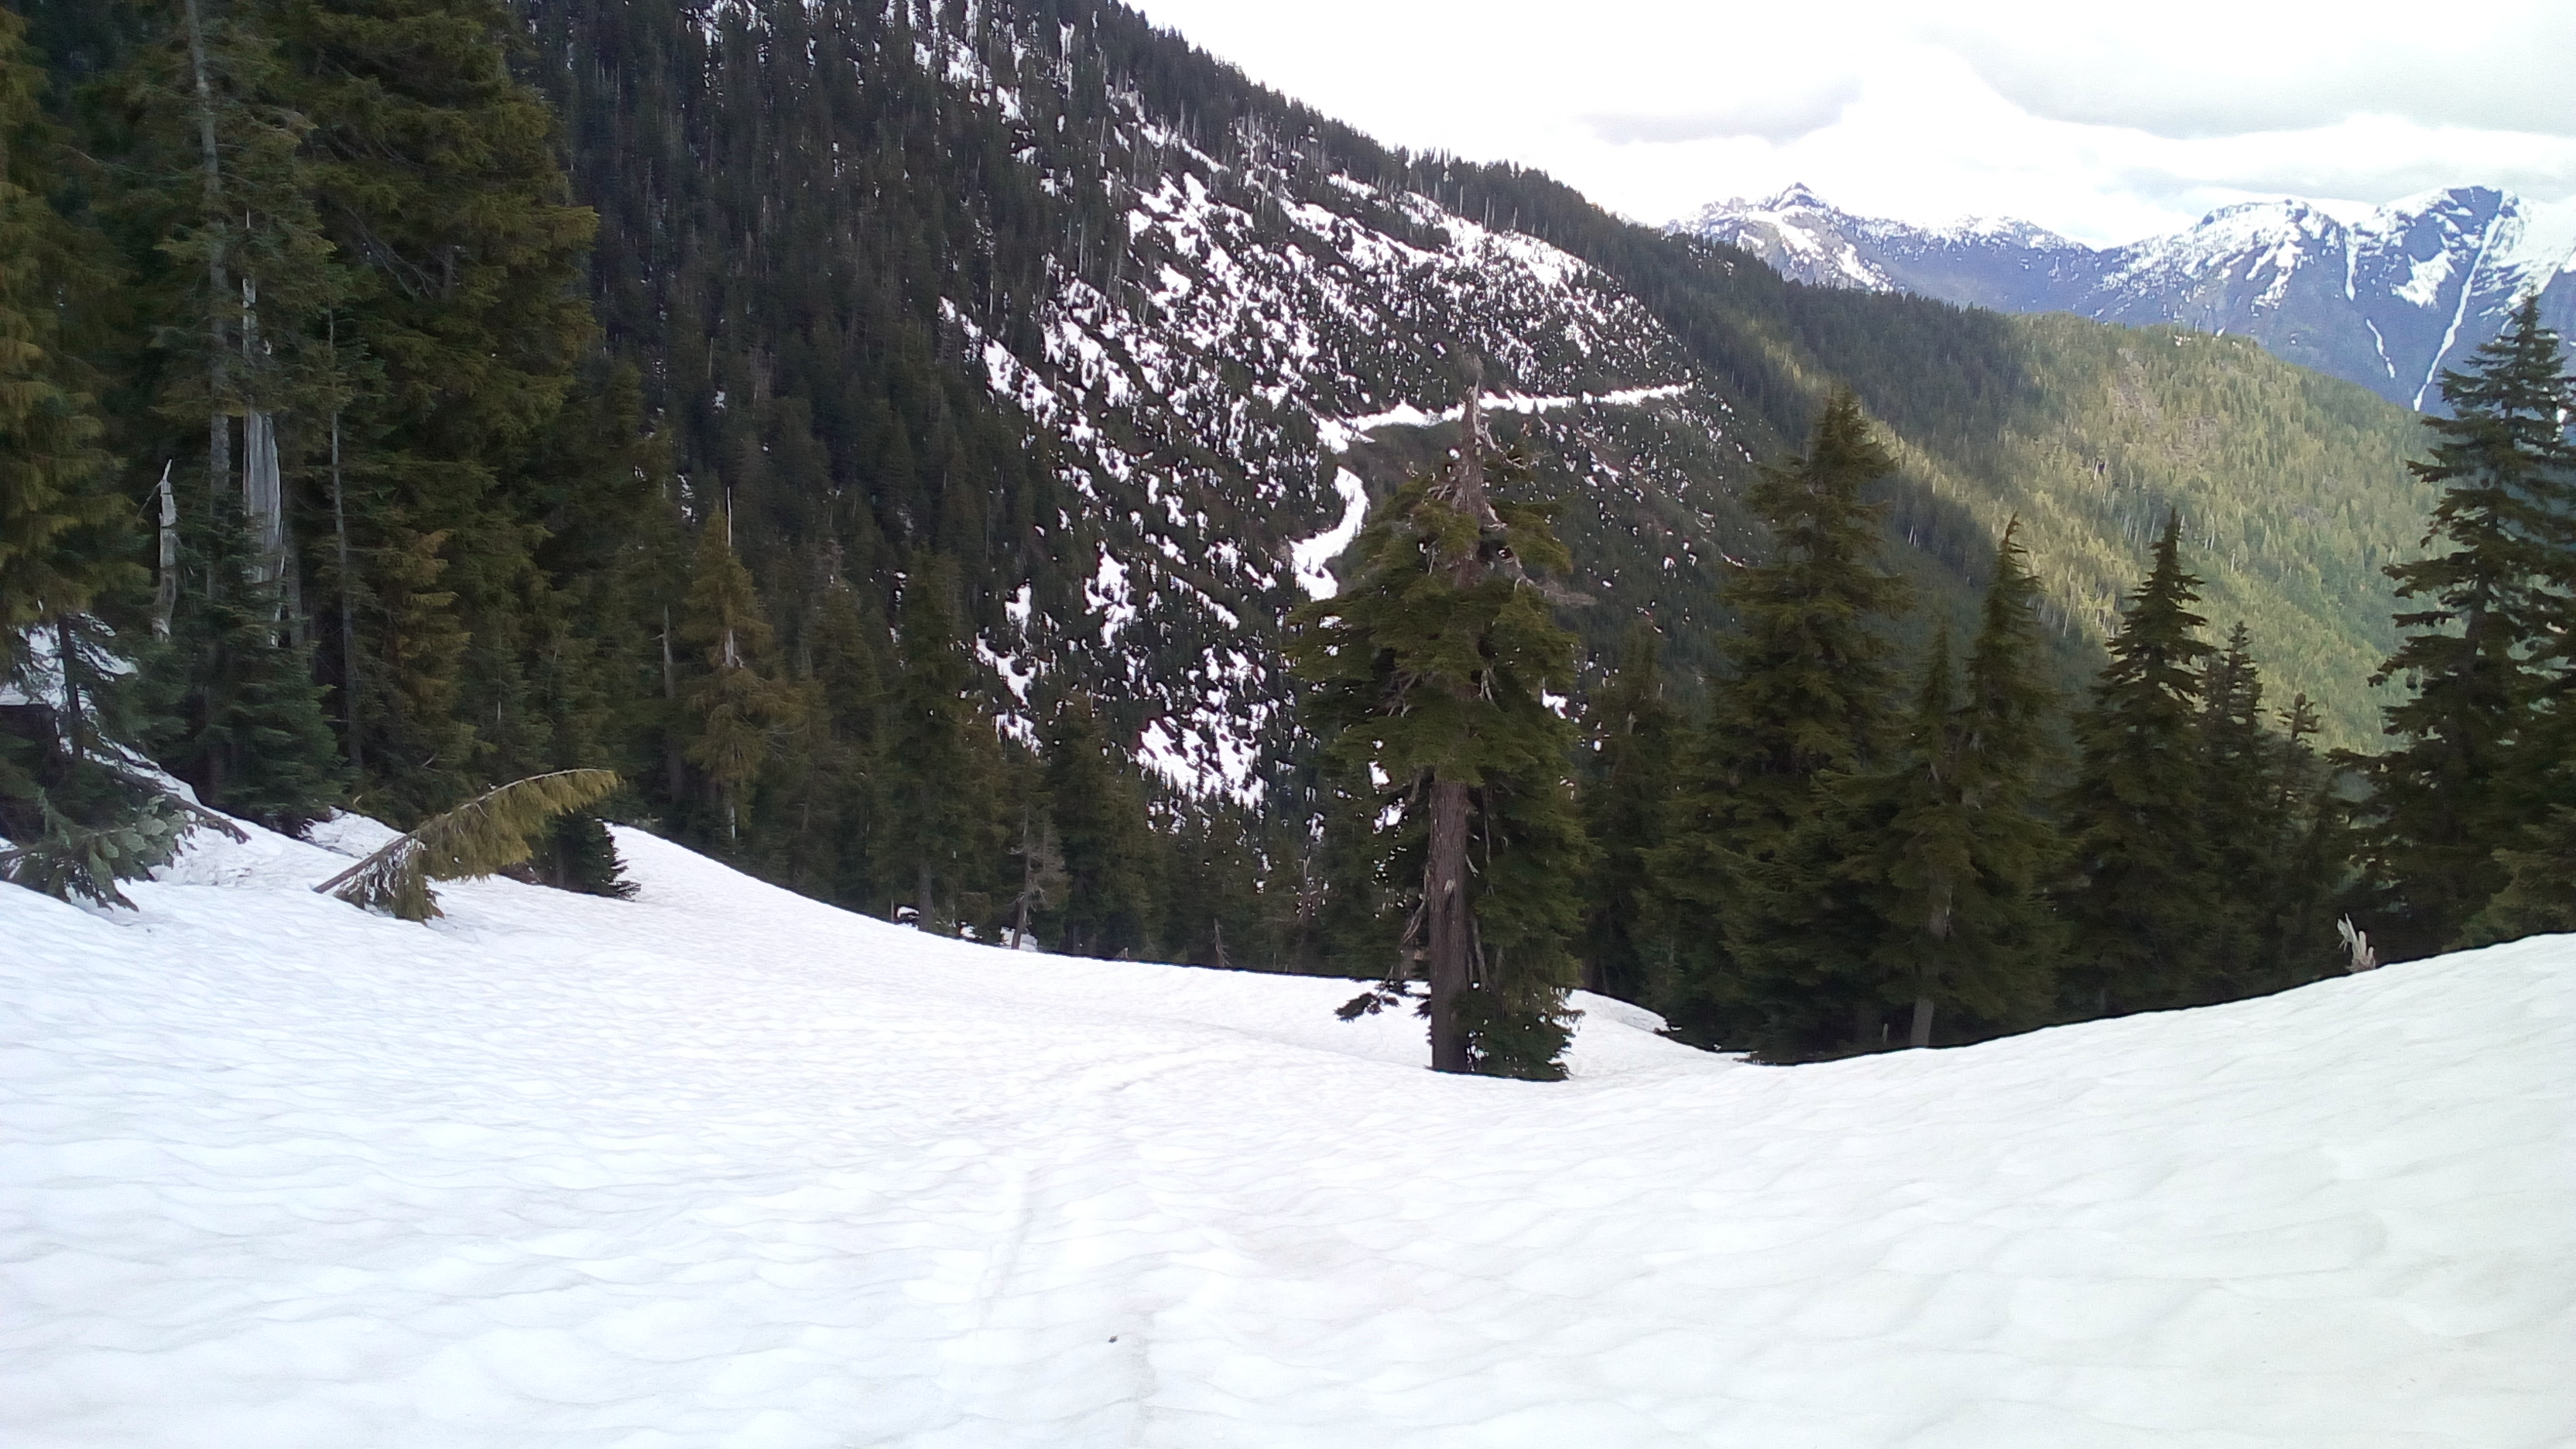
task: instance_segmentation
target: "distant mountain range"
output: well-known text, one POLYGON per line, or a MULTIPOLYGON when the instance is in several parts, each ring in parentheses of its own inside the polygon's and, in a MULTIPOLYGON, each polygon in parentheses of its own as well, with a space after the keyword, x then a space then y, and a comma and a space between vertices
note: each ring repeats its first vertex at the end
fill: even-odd
POLYGON ((2092 248, 2019 220, 1977 221, 1936 229, 1842 212, 1800 185, 1765 200, 1716 202, 1671 229, 1748 250, 1794 281, 1870 291, 1903 292, 2009 312, 2067 312, 2123 325, 2166 323, 2252 337, 2279 357, 2356 382, 2408 407, 2439 406, 2438 376, 2491 337, 2521 296, 2538 290, 2546 318, 2564 330, 2576 321, 2576 203, 2541 205, 2489 186, 2453 187, 2394 202, 2351 224, 2295 198, 2218 208, 2186 231, 2116 247, 2092 248))

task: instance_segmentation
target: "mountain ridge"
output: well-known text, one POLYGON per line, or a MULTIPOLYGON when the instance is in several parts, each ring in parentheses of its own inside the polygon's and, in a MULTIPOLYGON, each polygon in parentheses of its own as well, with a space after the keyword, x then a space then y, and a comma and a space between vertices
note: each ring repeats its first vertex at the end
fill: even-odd
POLYGON ((1846 213, 1798 183, 1769 198, 1711 203, 1672 229, 1749 250, 1794 281, 1872 291, 1900 291, 2010 312, 2060 311, 2128 325, 2165 323, 2254 336, 2279 357, 2355 382, 2409 408, 2439 407, 2438 378, 2495 333, 2519 297, 2536 290, 2551 326, 2576 322, 2576 203, 2540 204, 2491 186, 2454 186, 2399 199, 2349 223, 2300 198, 2240 202, 2215 208, 2187 229, 2116 246, 2094 248, 2018 220, 1974 220, 1939 228, 1846 213))

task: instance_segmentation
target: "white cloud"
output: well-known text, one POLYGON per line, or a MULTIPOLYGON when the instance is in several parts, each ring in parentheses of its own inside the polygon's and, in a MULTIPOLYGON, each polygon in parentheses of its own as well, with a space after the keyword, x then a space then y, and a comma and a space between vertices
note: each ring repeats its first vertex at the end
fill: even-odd
POLYGON ((2021 216, 2090 242, 2116 242, 2185 224, 2210 207, 2254 195, 2303 194, 2345 203, 2375 203, 2443 184, 2496 183, 2548 201, 2576 194, 2576 89, 2562 79, 2576 60, 2576 7, 2565 0, 2493 0, 2455 13, 2377 5, 2169 0, 2152 10, 1999 0, 1939 7, 1857 0, 1826 7, 1607 0, 1580 8, 1509 0, 1309 0, 1295 7, 1247 6, 1235 0, 1143 0, 1146 13, 1262 80, 1390 143, 1542 167, 1618 211, 1656 222, 1725 196, 1764 194, 1801 179, 1844 207, 1934 222, 1972 214, 2021 216))

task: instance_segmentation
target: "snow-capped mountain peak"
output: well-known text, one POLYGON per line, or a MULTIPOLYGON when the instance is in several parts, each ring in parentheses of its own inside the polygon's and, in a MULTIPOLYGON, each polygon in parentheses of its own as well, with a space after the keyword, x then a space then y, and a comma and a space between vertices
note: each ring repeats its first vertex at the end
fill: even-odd
POLYGON ((2576 203, 2534 204, 2504 189, 2477 185, 2442 188, 2395 200, 2350 223, 2297 196, 2252 200, 2216 207, 2183 231, 2110 248, 2089 248, 2023 221, 1979 219, 1940 228, 1850 215, 1799 184, 1762 203, 1724 202, 1706 208, 1676 228, 1746 249, 1796 281, 1877 291, 1899 290, 2008 311, 2066 311, 2123 324, 2183 323, 2203 330, 2249 334, 2284 358, 2347 378, 2408 406, 2439 405, 2439 376, 2494 333, 2523 296, 2539 293, 2545 318, 2564 330, 2575 318, 2576 232, 2576 203))

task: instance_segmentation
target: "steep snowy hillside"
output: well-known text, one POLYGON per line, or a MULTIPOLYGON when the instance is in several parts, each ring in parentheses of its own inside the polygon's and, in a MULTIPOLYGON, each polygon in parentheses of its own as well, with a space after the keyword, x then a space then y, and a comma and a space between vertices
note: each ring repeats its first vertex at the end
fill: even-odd
POLYGON ((2488 187, 2452 187, 2397 201, 2350 225, 2296 198, 2223 207, 2181 233, 2095 250, 2016 221, 1933 229, 1842 213, 1801 186, 1765 200, 1716 202, 1678 227, 1755 253, 1789 277, 1814 284, 1907 292, 2010 311, 2063 311, 2122 324, 2185 323, 2201 330, 2252 335, 2281 357, 2357 382, 2409 407, 2439 406, 2438 376, 2492 336, 2519 297, 2538 291, 2553 326, 2576 322, 2576 204, 2543 205, 2488 187))
MULTIPOLYGON (((710 507, 721 479, 742 552, 791 659, 832 580, 861 580, 885 594, 926 555, 954 561, 989 691, 1028 731, 1064 691, 1088 693, 1115 739, 1181 784, 1297 809, 1302 751, 1279 647, 1285 613, 1328 581, 1353 508, 1447 446, 1442 417, 1480 367, 1489 408, 1534 456, 1592 606, 1566 612, 1596 664, 1650 613, 1684 690, 1715 666, 1726 564, 1764 546, 1740 498, 1755 463, 1799 447, 1824 395, 1847 382, 1900 444, 1886 535, 1928 609, 1965 616, 2004 520, 2043 476, 2118 498, 2046 500, 2063 529, 2043 556, 2062 683, 2089 678, 2106 603, 2143 565, 2128 517, 2186 505, 2186 485, 2258 508, 2367 516, 2372 538, 2413 537, 2423 509, 2386 424, 2299 397, 2289 418, 2219 388, 2142 400, 2201 441, 2192 475, 2166 487, 2172 439, 2130 440, 2111 420, 2065 416, 2070 371, 2050 334, 1993 329, 1890 297, 1859 313, 1796 294, 1737 254, 1626 224, 1540 174, 1393 151, 1269 92, 1115 4, 841 4, 700 0, 672 9, 593 0, 517 0, 533 39, 529 73, 562 107, 576 191, 603 216, 596 298, 617 348, 647 364, 647 390, 691 499, 710 507), (2264 430, 2335 440, 2293 470, 2272 465, 2264 430)), ((2339 743, 2370 737, 2365 671, 2332 678, 2309 658, 2380 658, 2388 608, 2372 560, 2322 590, 2279 586, 2316 558, 2237 528, 2233 502, 2209 517, 2208 552, 2231 561, 2226 604, 2278 645, 2276 687, 2324 699, 2339 743)))
MULTIPOLYGON (((196 847, 124 915, 0 889, 0 1438, 16 1449, 588 1446, 1606 1445, 2539 1449, 2576 1435, 2576 937, 2535 940, 2200 1011, 2101 1022, 1975 1047, 1784 1070, 1747 1067, 1653 1038, 1631 1009, 1588 998, 1569 1083, 1539 1085, 1428 1074, 1416 1021, 1332 1019, 1349 983, 1001 953, 837 913, 627 831, 641 897, 622 903, 494 881, 449 888, 446 920, 407 926, 310 893, 346 856, 268 835, 196 847)), ((320 833, 352 853, 378 833, 345 820, 320 833)))

